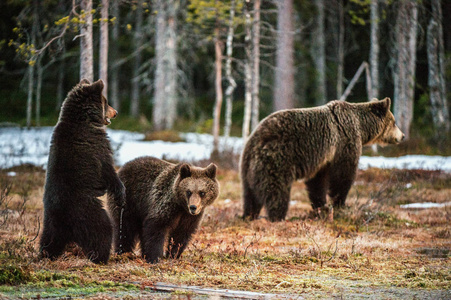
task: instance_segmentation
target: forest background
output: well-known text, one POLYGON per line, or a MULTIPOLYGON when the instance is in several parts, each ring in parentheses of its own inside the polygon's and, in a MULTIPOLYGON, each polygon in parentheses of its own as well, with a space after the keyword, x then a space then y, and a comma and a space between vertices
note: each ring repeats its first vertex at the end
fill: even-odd
POLYGON ((451 20, 442 16, 451 15, 451 2, 436 0, 348 0, 280 1, 258 0, 251 1, 185 0, 101 0, 5 0, 0 3, 0 124, 7 125, 11 123, 28 126, 55 125, 64 96, 82 78, 93 80, 101 78, 107 83, 106 95, 111 105, 120 112, 112 127, 144 132, 170 130, 214 133, 216 145, 219 135, 247 136, 263 117, 278 109, 321 105, 332 99, 345 99, 351 102, 361 102, 376 98, 390 97, 393 101, 392 109, 399 125, 415 145, 428 145, 419 151, 450 155, 449 97, 451 77, 451 20))

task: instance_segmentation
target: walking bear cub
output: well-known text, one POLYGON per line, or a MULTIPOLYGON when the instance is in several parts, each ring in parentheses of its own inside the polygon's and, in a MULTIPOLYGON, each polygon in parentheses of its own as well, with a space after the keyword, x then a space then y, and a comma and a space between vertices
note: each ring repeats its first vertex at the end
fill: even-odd
POLYGON ((115 248, 118 253, 125 252, 132 252, 139 237, 141 248, 141 254, 148 262, 156 263, 163 255, 166 243, 166 257, 179 258, 197 229, 203 216, 205 207, 213 203, 218 196, 219 190, 219 184, 216 178, 216 165, 211 164, 206 168, 200 168, 184 163, 174 164, 151 157, 140 157, 124 165, 119 171, 119 177, 123 182, 127 190, 125 209, 121 220, 121 210, 117 205, 113 198, 109 199, 109 207, 114 220, 115 232, 115 248))
POLYGON ((112 241, 112 226, 111 221, 101 202, 98 198, 107 192, 119 206, 125 201, 125 190, 113 166, 112 150, 105 130, 111 119, 115 117, 117 113, 102 95, 104 84, 102 80, 91 83, 84 79, 70 91, 62 106, 58 122, 52 136, 46 178, 44 197, 44 224, 40 244, 41 256, 54 259, 62 254, 67 244, 74 242, 80 246, 89 259, 96 263, 106 263, 109 258, 112 241))
POLYGON ((285 218, 289 204, 291 187, 294 180, 304 179, 313 209, 325 206, 328 193, 335 208, 344 205, 347 195, 355 178, 357 168, 363 145, 375 143, 384 144, 397 144, 403 139, 404 135, 396 125, 394 117, 390 110, 391 99, 387 98, 383 100, 354 104, 343 101, 332 101, 325 105, 316 108, 283 110, 271 114, 262 121, 247 141, 241 157, 240 170, 243 191, 244 217, 257 218, 264 205, 270 221, 279 221, 285 218))

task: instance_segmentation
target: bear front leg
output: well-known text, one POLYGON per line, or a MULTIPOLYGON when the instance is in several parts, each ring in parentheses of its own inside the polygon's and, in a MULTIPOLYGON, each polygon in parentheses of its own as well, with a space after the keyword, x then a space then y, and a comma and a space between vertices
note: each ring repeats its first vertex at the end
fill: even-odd
POLYGON ((314 177, 310 179, 305 182, 313 210, 323 207, 326 205, 327 198, 326 197, 328 188, 329 180, 329 167, 327 166, 317 172, 314 177))
POLYGON ((336 165, 331 168, 331 172, 329 180, 329 196, 331 197, 334 208, 338 208, 344 206, 348 193, 355 179, 357 168, 357 163, 353 164, 348 163, 347 165, 340 164, 336 165))
POLYGON ((112 198, 114 203, 119 207, 124 207, 126 202, 126 189, 124 185, 118 176, 113 166, 113 162, 108 161, 103 163, 102 173, 102 177, 105 180, 108 192, 108 196, 112 198))
POLYGON ((179 258, 187 246, 191 239, 193 234, 195 233, 202 219, 203 211, 200 215, 192 215, 184 214, 181 218, 177 226, 169 235, 169 237, 166 256, 170 258, 179 258))
POLYGON ((157 263, 159 259, 163 256, 164 249, 164 245, 166 238, 169 225, 160 224, 154 220, 149 218, 144 221, 143 228, 143 232, 141 238, 141 252, 146 261, 150 263, 157 263))

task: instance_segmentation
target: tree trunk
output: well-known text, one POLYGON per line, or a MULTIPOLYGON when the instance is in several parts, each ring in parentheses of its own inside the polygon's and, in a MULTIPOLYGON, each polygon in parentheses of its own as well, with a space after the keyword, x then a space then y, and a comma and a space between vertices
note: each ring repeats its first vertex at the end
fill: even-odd
POLYGON ((379 13, 379 0, 372 0, 371 3, 370 11, 371 17, 371 30, 370 53, 370 59, 371 81, 371 86, 372 86, 370 98, 379 98, 379 24, 380 20, 379 13))
POLYGON ((156 6, 158 11, 156 25, 156 63, 154 97, 153 122, 154 130, 172 129, 177 115, 177 78, 178 74, 177 70, 177 48, 176 15, 178 8, 178 1, 164 1, 158 0, 156 6))
POLYGON ((337 63, 337 85, 336 89, 337 93, 337 99, 339 99, 343 92, 343 84, 344 62, 344 40, 345 34, 344 13, 343 0, 339 0, 337 4, 338 8, 338 18, 339 26, 338 40, 337 63))
POLYGON ((119 35, 119 19, 120 15, 119 8, 119 4, 120 0, 112 0, 112 14, 115 18, 112 28, 112 38, 113 42, 109 48, 111 55, 111 62, 113 62, 113 66, 110 69, 111 78, 110 83, 110 96, 109 100, 111 101, 112 105, 116 110, 120 112, 121 108, 120 98, 118 84, 119 86, 119 76, 120 66, 115 66, 114 64, 119 58, 119 49, 118 45, 119 35))
POLYGON ((40 55, 37 60, 36 63, 37 73, 36 92, 35 99, 36 97, 35 108, 35 120, 36 124, 35 125, 40 128, 40 123, 41 103, 41 96, 42 84, 43 74, 42 59, 42 55, 40 55))
POLYGON ((227 139, 230 135, 232 121, 233 93, 236 87, 236 83, 232 75, 232 60, 233 48, 234 28, 235 6, 236 5, 235 0, 231 0, 230 15, 226 46, 226 52, 227 56, 225 69, 228 86, 225 92, 226 102, 225 122, 224 131, 224 135, 227 139))
POLYGON ((294 107, 294 60, 293 55, 294 51, 293 28, 293 0, 282 0, 278 2, 277 42, 276 59, 275 81, 273 99, 273 107, 275 111, 294 107))
POLYGON ((166 12, 164 6, 164 0, 157 0, 155 3, 155 7, 157 11, 156 20, 155 52, 156 69, 155 72, 154 86, 153 117, 153 130, 161 130, 164 128, 165 92, 165 79, 164 60, 165 50, 166 12))
POLYGON ((394 74, 394 112, 395 118, 399 127, 404 133, 407 140, 409 137, 411 124, 413 117, 414 86, 416 55, 416 50, 418 11, 416 0, 405 0, 399 2, 398 14, 395 31, 396 49, 397 56, 394 74))
POLYGON ((28 65, 28 87, 27 106, 26 114, 27 120, 27 128, 29 129, 31 126, 32 110, 33 100, 34 80, 34 63, 33 65, 32 63, 28 65))
POLYGON ((429 74, 428 81, 431 106, 431 111, 434 124, 438 131, 442 130, 449 131, 450 125, 448 107, 446 98, 445 81, 443 61, 444 50, 443 49, 443 32, 441 27, 442 17, 440 0, 433 0, 432 3, 433 11, 432 16, 427 29, 427 50, 429 74))
POLYGON ((218 16, 217 17, 217 23, 214 31, 215 41, 214 39, 215 55, 215 91, 216 97, 214 110, 213 129, 213 149, 212 156, 216 156, 219 152, 219 145, 220 123, 221 109, 223 100, 222 81, 222 49, 223 47, 220 35, 220 29, 219 25, 218 16))
POLYGON ((165 129, 172 129, 177 115, 177 66, 177 53, 176 48, 177 44, 176 25, 176 12, 179 1, 170 0, 172 1, 167 1, 167 17, 168 15, 165 37, 165 43, 166 47, 165 54, 166 67, 165 74, 166 81, 165 94, 166 103, 165 108, 166 112, 165 129))
POLYGON ((327 103, 326 76, 326 66, 325 43, 325 28, 324 30, 325 15, 324 0, 313 0, 316 7, 317 13, 315 20, 316 24, 312 36, 312 55, 314 66, 316 70, 316 98, 315 105, 321 105, 327 103))
POLYGON ((244 67, 245 83, 245 94, 244 117, 242 131, 242 136, 245 143, 249 135, 250 123, 251 119, 252 99, 252 82, 251 53, 251 18, 249 9, 246 4, 244 12, 245 14, 245 63, 244 67))
MULTIPOLYGON (((140 81, 139 74, 140 76, 141 58, 141 51, 138 51, 134 59, 134 65, 132 73, 131 88, 131 100, 130 113, 134 118, 138 117, 139 113, 140 89, 140 81)), ((138 0, 136 12, 136 20, 133 40, 133 44, 135 49, 140 49, 142 45, 143 41, 142 22, 143 24, 143 0, 138 0)))
POLYGON ((252 65, 253 69, 252 88, 252 104, 251 131, 254 131, 259 123, 259 109, 260 99, 259 97, 260 75, 259 71, 260 67, 260 14, 261 0, 254 0, 254 18, 252 28, 253 35, 252 38, 252 56, 253 60, 252 65))
POLYGON ((57 94, 57 100, 55 108, 56 112, 60 110, 64 99, 64 90, 65 68, 65 51, 64 42, 62 47, 63 47, 61 56, 62 58, 58 66, 58 73, 57 94))
POLYGON ((85 22, 80 24, 80 79, 88 79, 91 83, 94 79, 93 66, 93 34, 92 7, 92 0, 81 0, 81 10, 84 10, 85 14, 85 22))
POLYGON ((108 100, 108 61, 109 39, 108 33, 109 11, 109 0, 102 0, 101 14, 100 29, 100 35, 99 70, 99 78, 103 80, 104 84, 103 94, 108 100))

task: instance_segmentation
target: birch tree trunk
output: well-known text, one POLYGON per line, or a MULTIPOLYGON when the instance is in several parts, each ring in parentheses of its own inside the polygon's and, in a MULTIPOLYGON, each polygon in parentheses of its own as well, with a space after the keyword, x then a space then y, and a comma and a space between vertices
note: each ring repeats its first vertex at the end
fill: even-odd
POLYGON ((27 121, 27 128, 29 129, 31 126, 32 110, 33 100, 34 80, 34 65, 35 64, 31 63, 28 66, 28 86, 27 105, 26 115, 27 121))
POLYGON ((154 96, 153 123, 154 130, 172 129, 177 115, 177 50, 176 14, 178 7, 178 1, 168 1, 158 0, 156 3, 158 13, 156 23, 156 63, 154 96))
MULTIPOLYGON (((134 118, 138 117, 139 113, 140 89, 140 83, 139 78, 141 63, 141 51, 138 51, 134 59, 134 65, 132 74, 131 87, 131 102, 130 113, 134 118)), ((142 29, 143 17, 143 0, 138 0, 136 12, 136 20, 133 40, 133 44, 135 49, 141 49, 143 41, 142 35, 143 35, 142 29)))
POLYGON ((316 70, 316 99, 315 104, 320 105, 325 104, 327 100, 326 79, 326 68, 325 45, 325 31, 324 27, 325 19, 325 15, 324 0, 313 0, 316 7, 317 13, 315 20, 315 28, 312 35, 312 55, 314 66, 316 70))
POLYGON ((94 79, 93 66, 93 34, 92 7, 92 0, 81 0, 81 8, 84 12, 85 16, 84 20, 85 22, 80 24, 80 79, 88 79, 91 83, 94 79))
POLYGON ((344 62, 344 42, 345 32, 343 0, 339 0, 337 4, 338 8, 338 18, 339 26, 338 41, 337 64, 337 84, 336 88, 337 96, 336 100, 340 98, 343 92, 343 84, 344 62))
POLYGON ((428 81, 431 106, 431 111, 434 124, 438 131, 442 130, 449 131, 450 127, 449 115, 446 95, 444 69, 443 65, 444 61, 443 31, 441 23, 442 19, 441 5, 440 0, 432 0, 432 16, 427 29, 427 46, 428 68, 429 72, 428 77, 428 81))
POLYGON ((55 110, 58 111, 61 109, 62 103, 64 99, 64 89, 65 69, 65 47, 63 42, 62 51, 62 55, 61 53, 62 58, 58 66, 58 73, 57 94, 57 99, 56 103, 55 110))
POLYGON ((113 106, 117 111, 121 111, 121 106, 118 86, 119 84, 119 76, 120 66, 115 65, 115 63, 119 58, 119 49, 118 45, 119 33, 119 19, 120 15, 119 10, 119 0, 112 0, 112 14, 115 19, 112 28, 112 38, 113 42, 109 48, 110 49, 112 66, 110 68, 111 79, 110 82, 110 100, 113 106))
POLYGON ((34 124, 38 127, 40 127, 40 123, 41 103, 41 96, 42 86, 43 74, 42 59, 42 55, 40 55, 37 60, 36 63, 37 72, 36 85, 36 90, 35 101, 36 99, 35 106, 35 120, 36 124, 34 124))
POLYGON ((294 107, 294 61, 293 54, 294 50, 293 31, 293 0, 279 0, 278 5, 277 40, 276 60, 275 81, 273 95, 273 107, 275 111, 294 107))
POLYGON ((220 32, 219 23, 214 30, 215 42, 214 40, 215 54, 215 91, 216 97, 214 110, 213 129, 213 151, 212 156, 218 155, 219 151, 219 138, 221 109, 223 100, 222 81, 222 49, 223 45, 220 36, 220 32))
POLYGON ((177 75, 177 54, 176 47, 177 43, 176 26, 176 13, 179 1, 169 0, 166 5, 168 16, 165 37, 165 41, 166 49, 164 54, 166 63, 165 64, 166 67, 165 74, 166 81, 165 92, 166 103, 165 108, 166 113, 165 125, 165 129, 172 129, 177 115, 177 91, 176 87, 177 75))
POLYGON ((164 37, 166 29, 165 30, 166 22, 166 14, 164 6, 164 0, 155 0, 155 7, 157 11, 156 20, 155 52, 155 56, 156 66, 154 83, 153 126, 153 130, 161 130, 164 128, 165 90, 165 78, 164 63, 165 43, 165 39, 164 37))
POLYGON ((244 11, 245 15, 245 63, 244 67, 245 83, 245 93, 244 118, 243 122, 242 135, 244 143, 245 143, 249 135, 251 117, 252 101, 252 82, 251 53, 251 17, 249 9, 246 4, 244 11))
POLYGON ((232 60, 233 48, 234 28, 235 6, 235 0, 231 0, 230 14, 228 31, 226 45, 226 52, 227 56, 225 68, 226 76, 228 82, 228 86, 225 92, 226 102, 225 122, 224 131, 224 137, 228 138, 230 135, 230 133, 232 122, 233 93, 236 87, 236 83, 232 75, 232 60))
POLYGON ((379 98, 379 37, 379 24, 380 20, 379 13, 379 0, 372 0, 370 8, 371 22, 370 50, 370 64, 371 78, 372 88, 370 98, 379 98))
POLYGON ((415 0, 404 0, 397 3, 399 5, 395 31, 396 47, 397 58, 394 73, 394 112, 395 118, 399 127, 404 133, 408 140, 410 133, 410 128, 413 117, 413 108, 415 76, 416 52, 418 9, 417 4, 415 0))
POLYGON ((109 0, 102 0, 101 14, 100 27, 100 39, 99 62, 99 78, 103 80, 104 84, 103 94, 108 100, 108 60, 109 38, 108 32, 109 12, 109 0))
POLYGON ((252 39, 252 56, 253 60, 252 65, 253 69, 252 88, 252 103, 251 132, 255 130, 255 129, 259 123, 259 110, 260 98, 259 98, 260 74, 259 72, 260 66, 260 16, 261 0, 254 0, 254 6, 253 10, 254 18, 252 26, 252 30, 253 34, 252 39))

